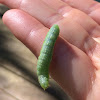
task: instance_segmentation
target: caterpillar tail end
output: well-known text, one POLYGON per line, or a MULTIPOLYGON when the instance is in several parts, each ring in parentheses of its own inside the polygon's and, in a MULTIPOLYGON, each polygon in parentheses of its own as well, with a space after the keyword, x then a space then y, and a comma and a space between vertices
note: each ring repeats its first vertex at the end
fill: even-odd
POLYGON ((49 82, 48 78, 43 76, 44 75, 40 75, 38 78, 39 82, 41 87, 45 90, 49 87, 49 82))

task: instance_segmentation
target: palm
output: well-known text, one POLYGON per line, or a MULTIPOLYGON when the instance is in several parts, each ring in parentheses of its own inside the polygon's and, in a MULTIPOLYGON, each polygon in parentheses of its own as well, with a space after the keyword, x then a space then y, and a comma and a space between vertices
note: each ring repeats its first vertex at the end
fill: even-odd
MULTIPOLYGON (((100 73, 99 71, 100 67, 99 58, 100 58, 99 51, 100 47, 99 42, 99 37, 100 29, 99 25, 100 23, 99 14, 95 14, 95 12, 91 13, 87 12, 86 8, 91 2, 91 6, 93 1, 91 0, 79 0, 82 7, 77 4, 74 0, 73 3, 69 2, 69 6, 65 3, 59 0, 42 0, 44 1, 36 0, 16 0, 10 0, 8 1, 4 0, 0 0, 3 3, 11 8, 16 8, 18 9, 7 11, 9 12, 4 15, 3 20, 4 22, 15 35, 18 39, 22 41, 34 54, 38 57, 41 46, 47 32, 48 32, 48 28, 54 24, 58 24, 60 28, 60 36, 61 36, 57 41, 57 43, 55 47, 53 59, 50 69, 51 75, 63 88, 66 92, 70 94, 75 100, 99 100, 100 96, 99 97, 100 90, 99 81, 100 73), (71 8, 71 4, 75 4, 73 6, 78 9, 71 8), (89 13, 89 14, 92 18, 85 14, 86 13, 89 13), (85 13, 80 11, 81 10, 82 9, 85 13)), ((99 8, 95 11, 99 13, 99 8)), ((96 6, 93 7, 96 8, 96 6)))
POLYGON ((92 38, 89 36, 83 44, 85 44, 79 47, 83 49, 80 49, 76 47, 75 47, 69 43, 68 44, 65 40, 62 44, 62 42, 57 42, 61 45, 60 46, 56 46, 55 49, 53 62, 55 62, 51 68, 51 74, 54 79, 61 85, 66 92, 67 93, 68 93, 76 100, 99 100, 100 96, 99 94, 100 92, 100 71, 99 73, 100 65, 99 59, 100 57, 100 50, 99 37, 97 38, 92 38), (65 44, 67 44, 67 46, 62 45, 65 44), (63 50, 61 49, 58 48, 63 48, 63 50), (57 73, 56 75, 54 74, 57 73))
POLYGON ((89 54, 89 58, 90 58, 93 65, 95 69, 94 72, 94 77, 93 75, 94 79, 92 85, 92 86, 89 96, 89 100, 99 100, 100 96, 99 94, 100 92, 100 84, 99 86, 100 82, 100 60, 99 62, 100 56, 100 41, 99 36, 97 40, 97 38, 94 39, 98 42, 96 43, 95 43, 94 47, 87 52, 89 54))

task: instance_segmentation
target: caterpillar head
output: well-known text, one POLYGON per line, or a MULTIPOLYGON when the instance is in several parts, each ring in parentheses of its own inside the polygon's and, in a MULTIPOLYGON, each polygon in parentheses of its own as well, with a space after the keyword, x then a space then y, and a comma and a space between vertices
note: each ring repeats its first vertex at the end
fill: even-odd
POLYGON ((48 78, 43 76, 44 75, 40 75, 38 78, 39 82, 41 86, 44 90, 48 88, 49 86, 49 82, 48 78))

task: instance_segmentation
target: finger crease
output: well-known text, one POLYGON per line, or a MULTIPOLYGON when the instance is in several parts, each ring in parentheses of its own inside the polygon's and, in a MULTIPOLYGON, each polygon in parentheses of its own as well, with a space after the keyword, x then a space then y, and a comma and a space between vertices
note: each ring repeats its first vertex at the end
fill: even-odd
POLYGON ((58 12, 63 15, 66 13, 70 12, 73 8, 67 5, 66 6, 64 5, 62 6, 58 9, 58 12))
POLYGON ((92 36, 94 36, 95 33, 96 35, 95 31, 96 33, 96 29, 97 31, 99 27, 100 26, 96 25, 95 26, 94 25, 88 33, 92 36))
POLYGON ((23 4, 24 0, 20 0, 20 2, 18 7, 20 10, 23 4))
POLYGON ((88 15, 90 15, 96 10, 99 8, 100 8, 100 3, 99 3, 95 1, 93 1, 93 2, 89 7, 87 11, 88 15))
POLYGON ((47 26, 50 28, 51 26, 59 21, 64 18, 63 16, 57 13, 53 13, 52 15, 47 18, 46 25, 47 26))

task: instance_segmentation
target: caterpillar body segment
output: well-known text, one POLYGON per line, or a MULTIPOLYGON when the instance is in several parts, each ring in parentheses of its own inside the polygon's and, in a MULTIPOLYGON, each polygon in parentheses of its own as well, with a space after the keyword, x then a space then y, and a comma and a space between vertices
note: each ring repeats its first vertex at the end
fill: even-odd
POLYGON ((49 84, 49 66, 52 59, 54 45, 56 41, 59 34, 59 29, 58 25, 53 25, 50 29, 46 36, 45 41, 44 39, 43 45, 40 52, 40 56, 38 58, 37 66, 37 70, 38 80, 41 86, 44 90, 48 88, 49 84))

